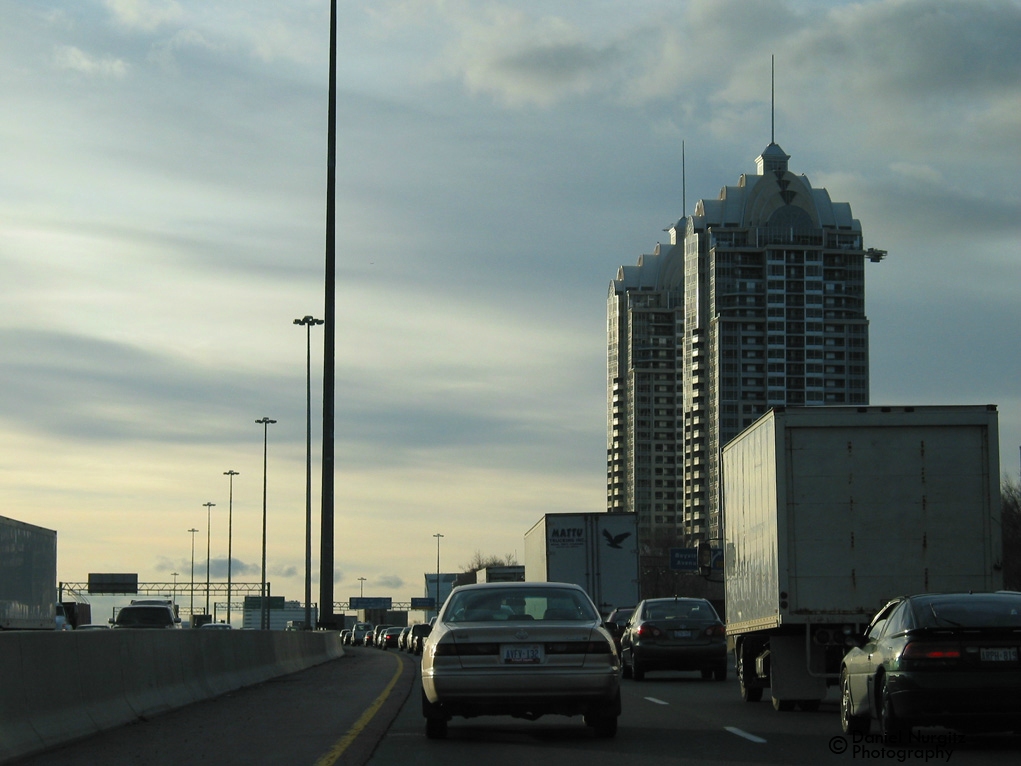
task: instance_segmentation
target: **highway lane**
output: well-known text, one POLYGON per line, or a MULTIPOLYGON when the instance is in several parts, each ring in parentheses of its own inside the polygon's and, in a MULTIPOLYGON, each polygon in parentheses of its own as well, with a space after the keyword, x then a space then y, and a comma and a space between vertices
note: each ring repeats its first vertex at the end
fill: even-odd
POLYGON ((769 702, 743 703, 734 677, 724 682, 703 681, 697 673, 652 673, 642 682, 623 680, 623 711, 616 739, 598 740, 579 718, 545 717, 533 722, 507 718, 453 719, 446 741, 427 740, 418 700, 418 684, 377 748, 368 766, 389 766, 400 763, 421 766, 479 763, 489 766, 516 766, 555 763, 559 766, 590 766, 594 763, 612 763, 616 766, 694 766, 698 764, 791 764, 817 764, 904 763, 1013 764, 1018 761, 1019 740, 1015 738, 972 738, 961 742, 947 731, 931 730, 919 733, 920 742, 886 746, 875 736, 857 743, 842 735, 838 721, 836 689, 816 712, 776 712, 769 702))
POLYGON ((692 673, 652 673, 642 682, 623 680, 623 713, 616 739, 598 740, 579 718, 546 717, 534 722, 508 718, 453 719, 446 741, 427 740, 420 710, 419 660, 402 653, 355 647, 340 660, 124 728, 23 762, 32 766, 103 764, 306 764, 310 766, 376 766, 478 763, 484 766, 544 766, 584 766, 611 761, 615 766, 686 766, 690 764, 816 764, 903 763, 1014 764, 1020 752, 1017 738, 947 740, 946 732, 924 732, 927 741, 886 747, 876 738, 856 743, 840 734, 835 694, 815 712, 776 713, 768 702, 743 703, 733 677, 724 682, 703 681, 692 673))

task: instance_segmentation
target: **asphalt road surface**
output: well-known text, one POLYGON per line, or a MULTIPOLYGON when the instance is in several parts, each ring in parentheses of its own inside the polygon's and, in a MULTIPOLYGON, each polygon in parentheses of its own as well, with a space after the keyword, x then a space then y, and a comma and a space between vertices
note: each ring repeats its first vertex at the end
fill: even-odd
POLYGON ((623 711, 616 739, 597 739, 580 718, 544 717, 535 722, 509 718, 453 719, 446 740, 427 740, 420 710, 419 660, 403 653, 356 647, 347 649, 347 656, 324 665, 129 726, 20 762, 29 766, 113 764, 292 764, 314 766, 402 766, 475 764, 479 766, 589 766, 608 763, 614 766, 785 764, 830 764, 893 763, 1016 764, 1021 756, 1020 739, 1012 737, 965 738, 940 730, 922 730, 913 742, 885 746, 876 736, 857 741, 840 733, 835 693, 815 712, 775 712, 769 702, 743 703, 733 677, 724 682, 703 681, 697 673, 650 673, 643 682, 623 680, 623 711))

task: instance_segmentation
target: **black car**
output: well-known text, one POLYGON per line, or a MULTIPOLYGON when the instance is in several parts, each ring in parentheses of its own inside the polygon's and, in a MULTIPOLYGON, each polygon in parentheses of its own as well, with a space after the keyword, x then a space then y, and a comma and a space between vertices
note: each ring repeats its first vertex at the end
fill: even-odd
POLYGON ((619 607, 613 610, 608 617, 606 623, 607 628, 613 637, 617 649, 619 654, 621 648, 620 641, 627 623, 634 611, 635 606, 629 606, 625 607, 619 607))
POLYGON ((845 733, 868 733, 873 719, 878 721, 880 733, 891 740, 908 733, 912 727, 938 725, 965 731, 1021 730, 1021 593, 990 593, 926 594, 894 599, 881 610, 842 661, 840 723, 845 733))
POLYGON ((635 609, 621 637, 621 660, 623 677, 641 681, 647 672, 661 670, 700 671, 704 679, 726 680, 728 662, 725 627, 712 605, 706 599, 673 597, 642 600, 635 609))
POLYGON ((423 646, 425 639, 431 632, 431 624, 423 623, 419 623, 412 626, 407 642, 409 652, 415 655, 421 655, 423 646))
POLYGON ((388 627, 377 635, 376 642, 377 647, 381 649, 398 648, 400 636, 404 629, 403 627, 388 627))

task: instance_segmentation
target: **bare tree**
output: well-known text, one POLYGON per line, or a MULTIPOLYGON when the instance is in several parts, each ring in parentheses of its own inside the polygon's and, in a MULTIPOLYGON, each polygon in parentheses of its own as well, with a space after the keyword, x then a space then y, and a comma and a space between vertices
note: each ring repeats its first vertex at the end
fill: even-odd
POLYGON ((504 566, 516 566, 518 563, 514 554, 507 554, 502 557, 495 555, 490 555, 484 556, 480 550, 476 550, 472 558, 466 563, 460 564, 461 572, 476 572, 487 567, 504 566))
POLYGON ((1011 590, 1021 590, 1021 480, 1013 484, 1004 478, 1001 485, 1002 517, 1002 532, 1004 573, 1004 588, 1011 590))

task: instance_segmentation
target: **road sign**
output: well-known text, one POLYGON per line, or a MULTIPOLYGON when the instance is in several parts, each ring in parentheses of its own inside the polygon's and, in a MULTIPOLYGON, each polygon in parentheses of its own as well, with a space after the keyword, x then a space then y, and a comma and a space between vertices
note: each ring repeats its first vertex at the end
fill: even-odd
POLYGON ((670 569, 675 571, 690 572, 699 572, 697 557, 697 548, 670 548, 670 569))
POLYGON ((364 609, 383 609, 388 610, 392 608, 392 597, 350 597, 349 604, 351 610, 364 609))
POLYGON ((412 597, 410 604, 412 609, 435 609, 435 598, 431 597, 412 597))
MULTIPOLYGON (((670 548, 670 569, 674 571, 687 572, 700 572, 697 547, 690 548, 670 548)), ((711 548, 711 568, 713 573, 722 573, 724 565, 722 548, 711 548)))

